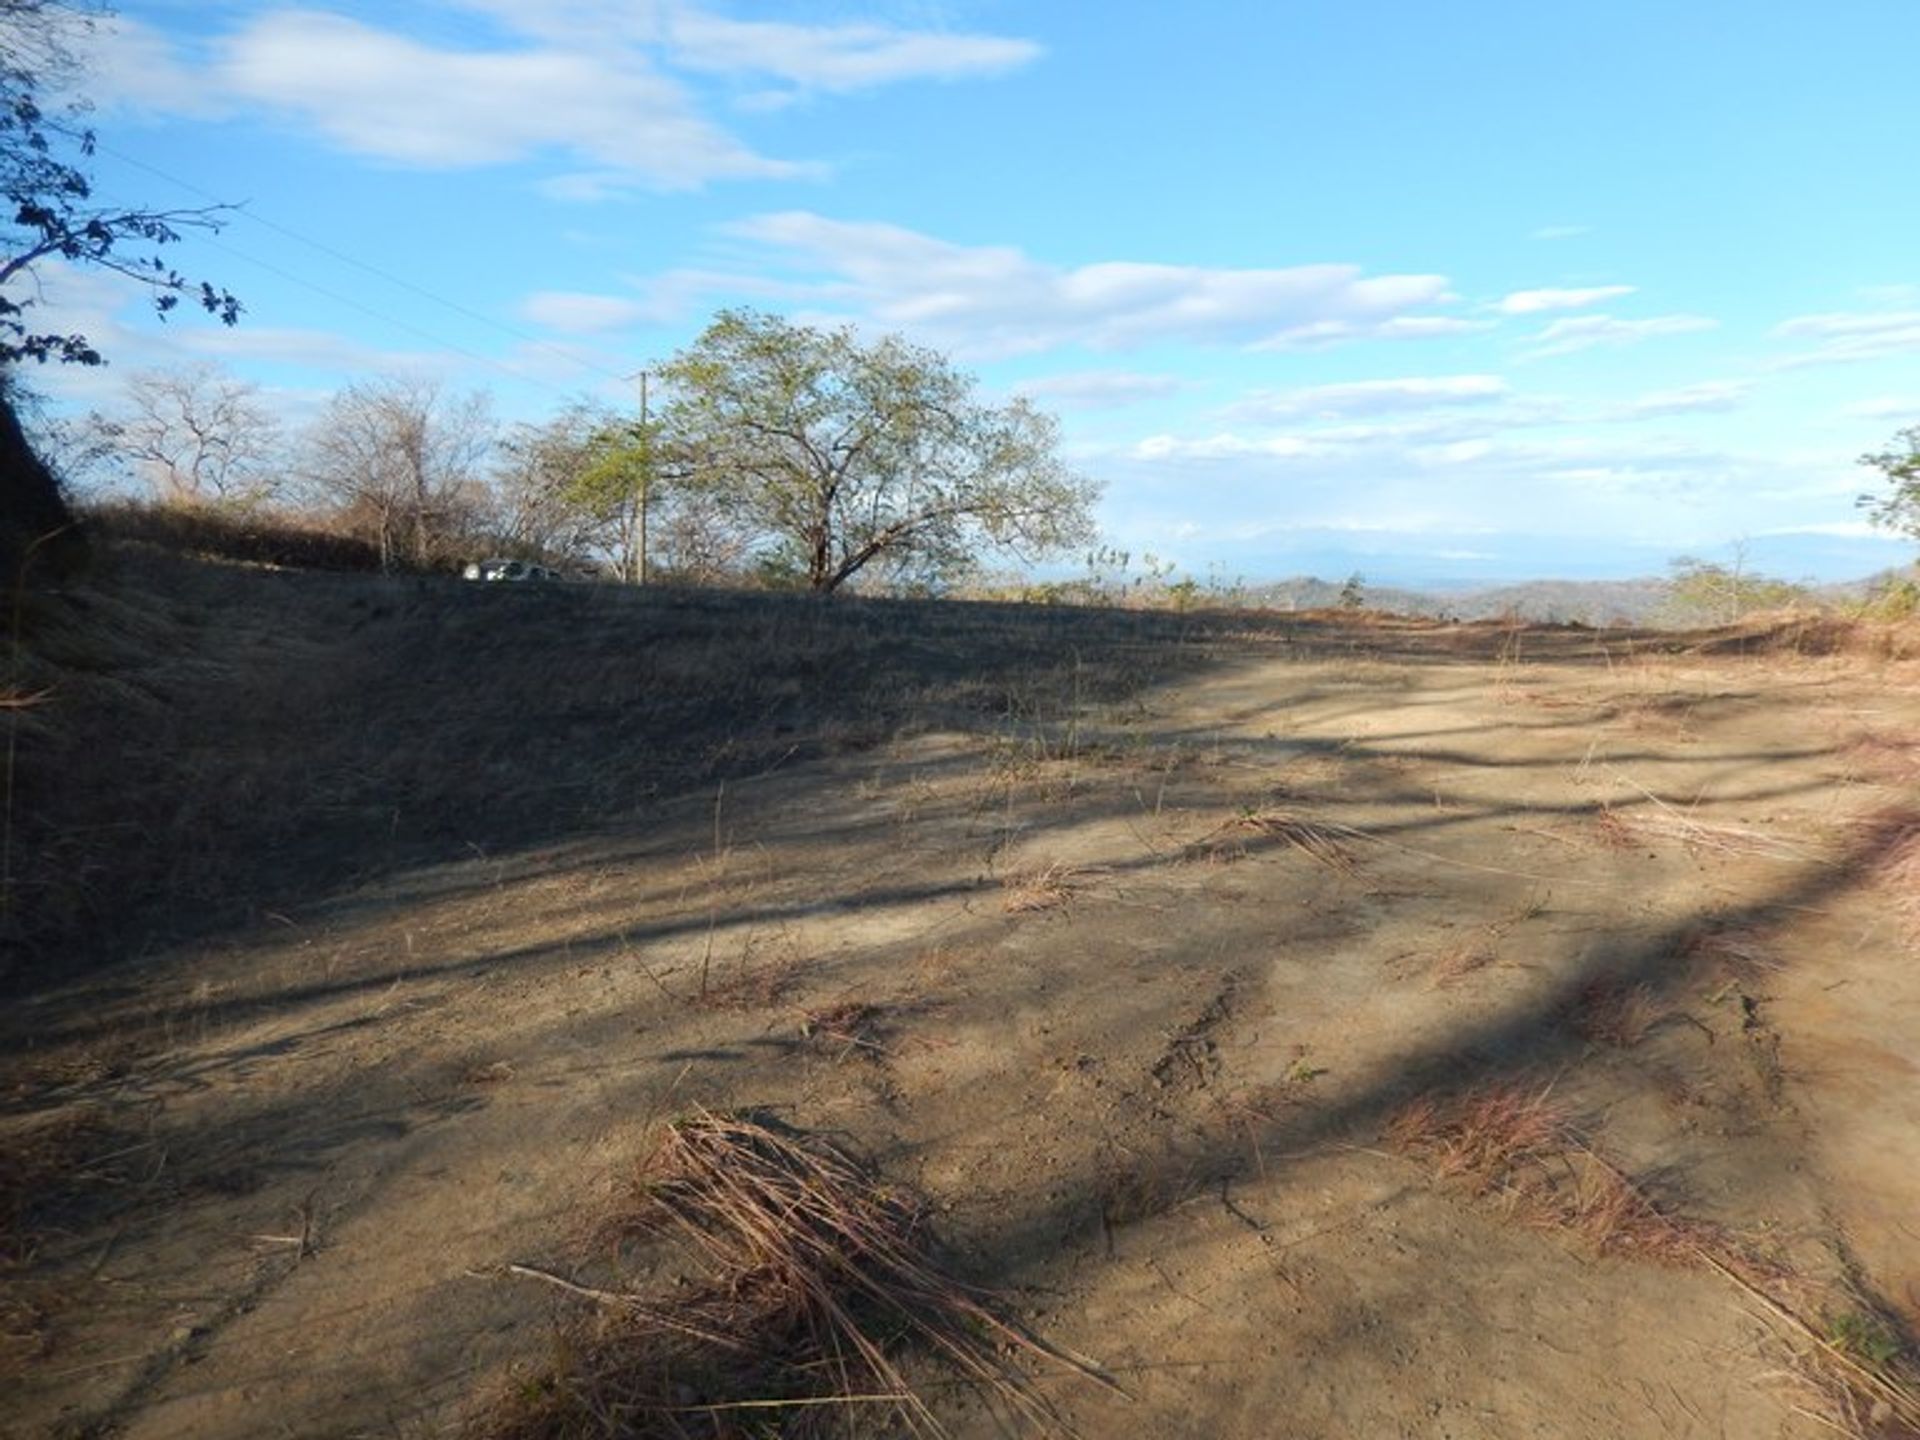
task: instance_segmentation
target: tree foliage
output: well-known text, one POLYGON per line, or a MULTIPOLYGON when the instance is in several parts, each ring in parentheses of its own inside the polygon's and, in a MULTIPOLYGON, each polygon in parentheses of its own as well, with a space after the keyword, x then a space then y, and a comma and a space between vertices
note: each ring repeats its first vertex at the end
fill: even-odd
POLYGON ((864 343, 850 327, 822 331, 748 309, 724 312, 661 372, 671 394, 662 429, 663 463, 689 490, 704 495, 750 536, 764 571, 827 593, 869 570, 912 581, 939 581, 966 571, 988 549, 1008 550, 1030 559, 1090 540, 1097 487, 1059 460, 1057 424, 1021 399, 996 408, 975 399, 973 382, 940 354, 893 336, 864 343))
MULTIPOLYGON (((187 299, 231 326, 242 308, 231 292, 178 272, 160 254, 189 228, 217 229, 224 207, 172 210, 115 207, 98 202, 88 170, 97 144, 80 102, 69 99, 81 68, 76 46, 109 10, 103 0, 0 0, 0 380, 25 360, 97 365, 105 360, 86 335, 34 327, 30 318, 43 268, 51 261, 103 269, 130 279, 147 292, 163 318, 187 299)), ((17 420, 14 385, 0 385, 0 581, 8 581, 54 543, 68 572, 84 563, 86 544, 66 505, 58 479, 34 453, 17 420)))
POLYGON ((160 256, 160 249, 179 240, 184 229, 217 229, 225 207, 167 210, 117 207, 98 203, 87 168, 97 147, 94 132, 82 122, 83 106, 56 98, 79 72, 75 46, 108 11, 102 0, 0 0, 0 192, 6 210, 0 217, 0 364, 26 359, 96 365, 104 359, 85 335, 34 329, 29 320, 34 297, 27 293, 37 268, 51 259, 113 271, 146 289, 163 317, 186 299, 231 325, 237 321, 242 306, 229 291, 184 275, 160 256))
POLYGON ((1860 463, 1880 471, 1889 487, 1884 492, 1861 495, 1858 502, 1874 525, 1920 541, 1920 425, 1900 430, 1887 450, 1860 456, 1860 463))
POLYGON ((1705 561, 1693 556, 1680 556, 1671 561, 1666 595, 1661 607, 1664 620, 1681 625, 1734 623, 1751 614, 1809 603, 1812 598, 1807 587, 1756 572, 1748 568, 1744 546, 1736 546, 1731 566, 1705 561))

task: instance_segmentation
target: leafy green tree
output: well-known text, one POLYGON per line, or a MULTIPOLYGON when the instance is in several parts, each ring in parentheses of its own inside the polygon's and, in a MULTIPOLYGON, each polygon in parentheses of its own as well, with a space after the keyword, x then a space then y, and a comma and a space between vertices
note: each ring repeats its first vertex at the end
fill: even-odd
POLYGON ((1671 573, 1661 611, 1663 619, 1672 624, 1731 624, 1754 612, 1787 608, 1810 600, 1806 587, 1749 570, 1744 546, 1736 546, 1733 565, 1723 565, 1688 556, 1676 557, 1670 564, 1671 573))
POLYGON ((907 582, 940 582, 964 573, 989 549, 1031 559, 1091 540, 1098 487, 1059 460, 1057 423, 1020 398, 997 408, 976 400, 973 382, 942 355, 893 336, 863 342, 850 326, 824 331, 751 310, 723 311, 697 340, 661 370, 671 396, 663 417, 662 459, 688 486, 722 499, 734 522, 753 535, 761 569, 793 576, 815 592, 830 592, 869 569, 907 582))
POLYGON ((658 487, 658 426, 652 422, 614 420, 601 424, 588 438, 581 455, 581 463, 567 490, 569 498, 599 520, 617 577, 628 583, 646 584, 651 543, 649 525, 658 487))
POLYGON ((1901 430, 1894 438, 1895 443, 1883 452, 1861 455, 1859 463, 1880 471, 1891 490, 1885 492, 1860 496, 1858 502, 1874 525, 1920 540, 1920 425, 1901 430))

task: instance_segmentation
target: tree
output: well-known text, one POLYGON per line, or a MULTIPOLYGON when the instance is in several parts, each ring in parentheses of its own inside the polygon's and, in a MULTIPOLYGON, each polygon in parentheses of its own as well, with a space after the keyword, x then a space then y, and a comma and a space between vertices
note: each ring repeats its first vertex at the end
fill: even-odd
POLYGON ((985 549, 1004 549, 1029 559, 1090 540, 1097 487, 1059 461, 1057 423, 1021 399, 993 408, 975 400, 973 382, 939 354, 894 336, 863 344, 850 326, 825 332, 756 311, 725 311, 661 372, 670 392, 662 433, 663 465, 691 489, 712 496, 750 534, 765 571, 790 574, 816 592, 831 592, 870 567, 907 580, 943 580, 972 567, 985 549))
POLYGON ((98 365, 104 360, 84 335, 32 330, 28 317, 34 299, 26 292, 37 268, 52 259, 114 271, 148 291, 158 312, 165 317, 186 297, 229 325, 237 321, 242 307, 228 291, 183 275, 159 257, 160 248, 180 240, 183 229, 217 229, 227 206, 172 210, 133 209, 97 204, 85 166, 95 152, 95 133, 81 122, 82 104, 44 101, 45 92, 70 86, 81 68, 74 46, 109 10, 101 0, 0 0, 0 193, 7 205, 0 232, 0 364, 27 359, 98 365))
POLYGON ((504 537, 512 544, 603 559, 620 580, 644 584, 648 572, 649 512, 657 501, 655 426, 628 419, 599 404, 580 401, 542 425, 518 425, 502 443, 502 462, 497 478, 504 537))
POLYGON ((95 134, 82 123, 83 104, 45 100, 47 93, 70 92, 81 68, 74 45, 108 10, 102 0, 0 0, 0 233, 0 581, 10 581, 31 559, 58 560, 58 570, 75 570, 86 561, 86 544, 65 502, 57 477, 37 458, 19 426, 13 370, 23 360, 99 365, 105 360, 85 335, 33 329, 28 319, 40 270, 49 260, 108 269, 146 289, 163 318, 187 298, 231 326, 242 308, 229 291, 191 279, 166 263, 159 252, 189 229, 217 229, 225 207, 184 210, 131 209, 97 204, 86 167, 95 150, 95 134))
POLYGON ((126 388, 129 411, 106 421, 122 452, 163 500, 243 509, 273 497, 283 482, 279 422, 258 400, 258 387, 239 380, 210 364, 173 371, 144 371, 131 377, 126 388))
POLYGON ((1898 431, 1893 446, 1883 452, 1861 455, 1859 463, 1879 470, 1892 489, 1890 494, 1864 494, 1857 500, 1875 526, 1920 540, 1920 425, 1898 431))
POLYGON ((493 429, 486 395, 449 396, 432 380, 394 377, 348 387, 334 396, 310 430, 305 445, 305 479, 317 495, 378 545, 383 568, 392 569, 403 559, 414 568, 429 568, 472 529, 470 519, 481 506, 482 466, 492 446, 493 429))
POLYGON ((1788 608, 1810 600, 1806 587, 1750 570, 1745 542, 1733 546, 1733 562, 1730 567, 1682 555, 1669 563, 1672 573, 1661 609, 1664 617, 1673 624, 1732 624, 1755 612, 1788 608))

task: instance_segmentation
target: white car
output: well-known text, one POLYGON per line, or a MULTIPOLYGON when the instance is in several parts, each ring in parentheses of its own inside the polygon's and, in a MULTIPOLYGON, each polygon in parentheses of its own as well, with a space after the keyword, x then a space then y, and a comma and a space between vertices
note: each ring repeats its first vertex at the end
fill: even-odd
POLYGON ((514 559, 491 559, 468 564, 463 571, 464 579, 475 581, 537 582, 558 582, 563 578, 556 570, 535 563, 514 559))

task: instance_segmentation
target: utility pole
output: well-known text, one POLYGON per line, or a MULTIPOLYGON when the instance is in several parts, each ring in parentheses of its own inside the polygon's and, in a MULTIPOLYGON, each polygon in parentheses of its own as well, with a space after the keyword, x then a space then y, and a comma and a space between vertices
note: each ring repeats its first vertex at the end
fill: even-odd
POLYGON ((649 372, 643 368, 637 374, 639 402, 641 461, 636 501, 638 539, 636 561, 637 582, 643 587, 648 583, 648 509, 652 479, 653 456, 648 409, 649 372))

